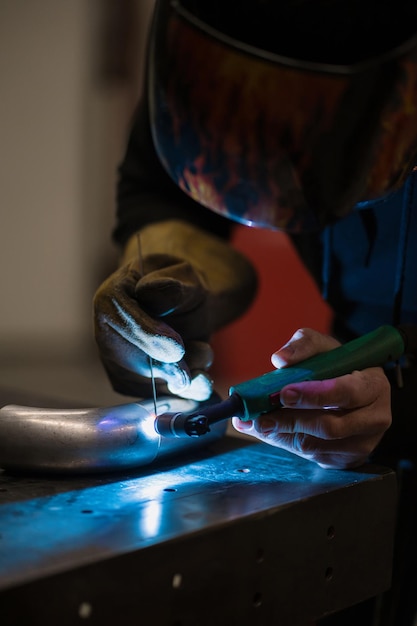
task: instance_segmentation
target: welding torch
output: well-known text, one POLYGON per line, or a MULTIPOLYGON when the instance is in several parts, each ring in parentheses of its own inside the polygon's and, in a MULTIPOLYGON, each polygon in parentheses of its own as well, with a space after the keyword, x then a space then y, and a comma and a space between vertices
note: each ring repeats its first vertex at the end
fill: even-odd
POLYGON ((277 369, 231 387, 227 399, 216 404, 208 405, 191 413, 175 413, 167 412, 156 416, 155 429, 163 437, 199 437, 209 432, 211 425, 234 416, 243 421, 249 421, 282 406, 280 400, 280 391, 288 384, 301 382, 334 378, 370 367, 382 366, 390 362, 394 363, 409 349, 409 335, 404 328, 384 325, 371 332, 327 352, 321 353, 305 360, 293 366, 277 369))

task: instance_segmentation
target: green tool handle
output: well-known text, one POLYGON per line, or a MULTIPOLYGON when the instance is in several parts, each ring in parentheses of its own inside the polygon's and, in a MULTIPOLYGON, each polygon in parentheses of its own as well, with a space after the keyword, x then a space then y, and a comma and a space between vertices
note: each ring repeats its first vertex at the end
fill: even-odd
POLYGON ((403 337, 399 330, 391 326, 385 325, 369 333, 330 351, 322 353, 301 362, 294 366, 275 370, 258 377, 231 387, 229 392, 238 394, 244 406, 244 415, 240 418, 244 421, 251 420, 280 406, 279 393, 283 387, 291 383, 314 380, 323 380, 348 374, 354 371, 376 366, 382 366, 387 362, 396 360, 404 353, 405 347, 403 337))

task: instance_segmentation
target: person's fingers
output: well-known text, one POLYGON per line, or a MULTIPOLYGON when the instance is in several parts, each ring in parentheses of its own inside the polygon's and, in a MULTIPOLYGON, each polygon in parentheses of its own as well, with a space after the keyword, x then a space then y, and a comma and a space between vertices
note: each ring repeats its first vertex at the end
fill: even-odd
POLYGON ((390 388, 388 381, 380 368, 370 368, 365 370, 334 379, 322 381, 311 381, 285 387, 280 396, 286 408, 259 417, 256 421, 256 428, 259 434, 272 435, 272 428, 275 434, 292 433, 302 433, 326 440, 341 439, 359 435, 374 435, 386 430, 391 422, 391 414, 382 408, 389 406, 390 388))
POLYGON ((375 446, 375 441, 374 437, 355 436, 343 439, 326 441, 304 433, 297 433, 290 434, 279 434, 275 436, 273 445, 309 460, 313 461, 321 467, 328 469, 348 469, 365 463, 375 446))
POLYGON ((371 368, 334 379, 322 381, 310 381, 287 386, 282 391, 281 396, 285 406, 275 411, 262 415, 250 422, 242 422, 235 417, 232 421, 234 426, 239 432, 243 432, 272 445, 277 446, 314 461, 324 467, 349 467, 364 461, 376 446, 391 423, 390 396, 390 385, 381 368, 371 368), (288 391, 292 392, 286 397, 288 391))
POLYGON ((309 328, 301 328, 296 331, 288 342, 277 351, 272 354, 271 361, 275 368, 280 368, 293 365, 308 358, 317 354, 331 350, 341 345, 335 338, 318 332, 309 328))
POLYGON ((319 381, 309 381, 290 384, 284 387, 280 393, 281 404, 285 407, 293 409, 339 409, 350 410, 372 406, 375 402, 388 400, 390 395, 390 384, 382 369, 383 368, 376 367, 354 372, 336 378, 319 381))
POLYGON ((208 370, 212 365, 214 356, 212 348, 208 342, 196 341, 185 341, 185 359, 190 370, 190 371, 199 370, 208 370))
POLYGON ((187 312, 194 310, 202 303, 207 296, 207 290, 203 285, 198 274, 191 264, 165 255, 154 255, 164 259, 165 263, 159 267, 150 271, 138 280, 135 289, 135 294, 138 302, 151 316, 160 317, 187 312))
POLYGON ((152 359, 138 347, 116 332, 107 335, 107 342, 102 346, 100 355, 104 363, 113 363, 113 372, 117 370, 120 377, 129 371, 132 375, 160 378, 170 383, 179 389, 187 387, 190 383, 191 376, 188 367, 183 359, 175 363, 167 363, 152 359))
POLYGON ((171 383, 168 384, 168 388, 170 392, 183 398, 199 401, 207 400, 211 395, 213 391, 213 382, 206 372, 192 372, 193 377, 189 385, 185 388, 178 388, 171 383))
POLYGON ((238 432, 252 436, 260 441, 280 448, 314 462, 324 468, 334 468, 347 469, 361 464, 365 462, 381 438, 382 434, 370 435, 358 435, 340 439, 333 439, 325 440, 303 432, 279 432, 273 419, 268 424, 265 420, 261 429, 256 420, 243 422, 236 417, 232 417, 232 424, 238 432))
MULTIPOLYGON (((94 299, 95 323, 96 339, 100 346, 107 343, 113 335, 119 335, 128 343, 138 348, 154 359, 168 363, 177 362, 183 358, 185 351, 181 336, 163 321, 154 319, 141 309, 135 295, 135 285, 138 274, 131 265, 122 267, 109 278, 97 292, 94 299)), ((118 357, 123 358, 122 352, 118 357)))
POLYGON ((182 359, 185 353, 185 349, 183 345, 181 337, 168 325, 158 320, 154 320, 142 311, 140 315, 140 323, 138 323, 138 318, 137 314, 133 315, 117 301, 113 301, 114 309, 116 313, 109 316, 103 316, 100 324, 105 325, 114 332, 120 335, 127 342, 134 345, 146 354, 153 359, 162 361, 166 363, 175 363, 182 359))

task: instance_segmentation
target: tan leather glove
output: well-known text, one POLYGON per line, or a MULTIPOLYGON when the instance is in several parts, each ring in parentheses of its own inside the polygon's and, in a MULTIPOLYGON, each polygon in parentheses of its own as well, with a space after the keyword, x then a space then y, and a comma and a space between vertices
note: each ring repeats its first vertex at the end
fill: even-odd
POLYGON ((206 400, 212 393, 212 382, 207 372, 211 364, 213 356, 209 341, 212 333, 241 315, 251 303, 256 291, 256 274, 248 260, 221 239, 185 222, 174 220, 150 224, 129 240, 119 269, 106 280, 97 291, 94 298, 95 335, 103 364, 116 391, 133 396, 150 396, 152 392, 150 363, 152 358, 152 372, 159 388, 158 392, 169 393, 197 400, 206 400))

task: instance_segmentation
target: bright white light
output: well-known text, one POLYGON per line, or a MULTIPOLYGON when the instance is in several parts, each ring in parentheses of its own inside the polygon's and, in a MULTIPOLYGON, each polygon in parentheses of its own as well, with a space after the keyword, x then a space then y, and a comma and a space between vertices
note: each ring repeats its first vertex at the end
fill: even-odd
POLYGON ((145 503, 140 520, 140 529, 141 535, 147 539, 155 538, 160 532, 162 508, 161 502, 157 500, 151 500, 145 503))

